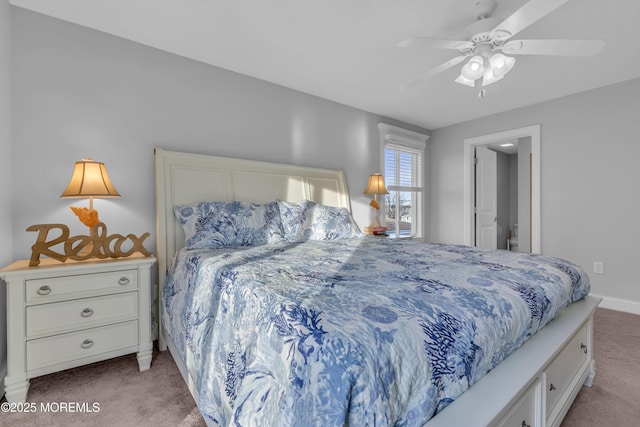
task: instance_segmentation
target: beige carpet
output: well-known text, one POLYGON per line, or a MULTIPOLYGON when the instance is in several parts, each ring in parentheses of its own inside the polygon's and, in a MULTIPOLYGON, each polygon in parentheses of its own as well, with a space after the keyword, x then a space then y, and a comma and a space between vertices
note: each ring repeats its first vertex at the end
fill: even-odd
POLYGON ((155 352, 150 371, 139 372, 135 355, 125 356, 32 379, 27 402, 36 404, 37 412, 25 414, 0 413, 0 426, 59 427, 85 426, 124 427, 152 426, 156 427, 173 426, 187 427, 206 426, 173 360, 168 352, 155 352), (99 412, 53 412, 59 409, 58 404, 69 402, 88 403, 88 407, 93 408, 94 403, 99 404, 99 412), (49 408, 40 406, 50 404, 49 408))
MULTIPOLYGON (((127 356, 32 379, 28 402, 35 403, 38 410, 34 413, 24 414, 0 413, 0 426, 6 427, 21 426, 96 426, 115 427, 124 426, 185 427, 205 425, 172 359, 168 352, 155 352, 151 370, 142 373, 138 372, 135 356, 127 356), (99 412, 81 413, 52 412, 58 408, 55 404, 77 402, 93 409, 93 403, 99 404, 99 412), (43 405, 50 404, 48 413, 41 411, 43 405)), ((597 308, 594 331, 595 339, 596 377, 592 388, 582 388, 562 427, 634 427, 640 425, 640 316, 597 308)))
POLYGON ((596 363, 596 375, 592 388, 583 387, 560 427, 635 427, 640 425, 640 316, 603 309, 596 309, 594 325, 594 339, 595 343, 594 356, 596 363))

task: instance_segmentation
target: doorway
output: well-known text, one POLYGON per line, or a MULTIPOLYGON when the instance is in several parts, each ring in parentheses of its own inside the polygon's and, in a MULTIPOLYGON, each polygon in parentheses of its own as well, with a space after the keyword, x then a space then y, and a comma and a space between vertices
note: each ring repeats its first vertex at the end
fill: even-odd
POLYGON ((475 193, 476 184, 474 159, 476 147, 488 145, 496 142, 531 137, 530 175, 530 251, 534 253, 541 253, 540 208, 540 124, 471 138, 464 139, 464 244, 474 246, 476 236, 475 193))

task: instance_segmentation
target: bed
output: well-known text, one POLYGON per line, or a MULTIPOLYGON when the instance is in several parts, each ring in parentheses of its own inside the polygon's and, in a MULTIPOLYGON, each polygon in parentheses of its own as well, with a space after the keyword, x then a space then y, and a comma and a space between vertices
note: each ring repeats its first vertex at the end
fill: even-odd
POLYGON ((589 386, 595 373, 592 351, 592 316, 598 300, 588 295, 588 277, 578 266, 550 257, 480 250, 454 245, 437 245, 360 236, 349 222, 350 200, 343 171, 156 150, 157 222, 160 299, 160 349, 169 348, 208 425, 425 425, 429 427, 463 425, 558 426, 583 383, 589 386), (263 244, 245 243, 255 237, 242 236, 242 243, 227 245, 218 234, 212 246, 209 233, 195 233, 188 229, 207 215, 247 213, 259 210, 261 217, 283 220, 282 236, 269 228, 263 244), (328 220, 310 230, 297 228, 301 213, 313 212, 328 220))

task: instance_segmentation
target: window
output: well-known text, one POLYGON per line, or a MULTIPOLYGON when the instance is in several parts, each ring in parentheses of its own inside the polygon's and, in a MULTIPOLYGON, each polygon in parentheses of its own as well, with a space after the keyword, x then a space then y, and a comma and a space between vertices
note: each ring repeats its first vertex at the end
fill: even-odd
POLYGON ((424 237, 424 172, 426 141, 430 136, 381 123, 380 126, 383 157, 383 174, 385 178, 385 185, 390 193, 384 197, 384 206, 383 210, 388 234, 392 238, 424 237))

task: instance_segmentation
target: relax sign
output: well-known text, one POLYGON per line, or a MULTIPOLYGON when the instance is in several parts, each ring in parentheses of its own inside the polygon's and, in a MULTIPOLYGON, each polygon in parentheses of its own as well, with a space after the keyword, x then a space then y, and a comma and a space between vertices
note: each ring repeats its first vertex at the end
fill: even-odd
POLYGON ((90 228, 90 235, 79 235, 71 237, 69 229, 65 224, 38 224, 29 226, 25 231, 38 231, 37 242, 33 245, 29 266, 38 266, 40 262, 40 255, 46 256, 64 262, 68 259, 80 261, 96 258, 102 259, 126 257, 138 252, 146 256, 153 255, 143 247, 143 242, 151 233, 145 233, 138 237, 132 234, 125 236, 119 234, 107 235, 107 229, 105 223, 99 222, 94 226, 90 228), (47 240, 51 230, 59 230, 59 236, 47 240), (64 252, 58 252, 51 248, 59 245, 63 245, 64 252))

